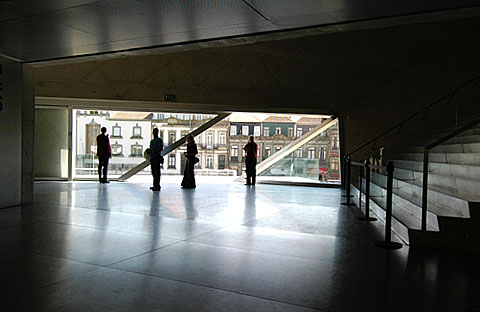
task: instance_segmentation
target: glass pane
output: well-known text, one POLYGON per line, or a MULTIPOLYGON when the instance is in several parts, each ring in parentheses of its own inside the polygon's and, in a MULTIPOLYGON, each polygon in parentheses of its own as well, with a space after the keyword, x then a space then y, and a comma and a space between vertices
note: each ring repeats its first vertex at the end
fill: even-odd
MULTIPOLYGON (((74 139, 73 143, 76 156, 74 157, 76 178, 82 178, 97 179, 97 169, 98 165, 96 139, 102 127, 106 127, 107 132, 110 136, 110 143, 112 151, 112 157, 109 161, 108 177, 117 178, 144 161, 144 151, 149 147, 153 128, 159 128, 159 136, 167 146, 177 141, 216 116, 212 114, 202 114, 154 112, 74 110, 74 139)), ((229 126, 228 121, 221 121, 208 130, 211 135, 207 138, 206 133, 199 134, 195 139, 199 152, 198 158, 202 158, 202 154, 215 150, 216 154, 227 156, 229 151, 226 145, 226 137, 229 132, 229 126)), ((161 174, 181 175, 185 164, 185 158, 183 153, 187 150, 184 144, 167 155, 161 174)), ((151 179, 150 167, 147 167, 137 175, 145 175, 147 179, 151 179)), ((224 165, 223 171, 227 171, 225 175, 234 175, 234 171, 224 165)), ((210 170, 220 170, 213 159, 210 164, 210 170)))
MULTIPOLYGON (((258 180, 299 182, 334 183, 340 183, 340 164, 339 135, 338 124, 336 121, 332 126, 316 136, 284 157, 260 174, 258 180)), ((266 147, 264 150, 266 154, 270 153, 270 149, 266 147)), ((304 128, 303 130, 307 135, 309 131, 304 128)), ((312 126, 310 132, 316 127, 312 126)), ((302 129, 297 127, 297 134, 299 129, 302 129)), ((275 152, 279 152, 276 148, 275 152)))

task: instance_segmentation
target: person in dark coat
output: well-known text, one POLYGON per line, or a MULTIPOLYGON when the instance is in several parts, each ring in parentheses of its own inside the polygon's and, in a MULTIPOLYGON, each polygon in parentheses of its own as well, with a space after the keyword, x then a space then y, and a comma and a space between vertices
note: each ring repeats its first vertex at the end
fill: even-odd
POLYGON ((163 140, 158 136, 159 132, 158 128, 154 128, 152 133, 154 138, 150 141, 150 160, 151 168, 153 179, 153 186, 149 188, 153 191, 160 191, 161 187, 160 188, 161 168, 161 163, 163 163, 163 156, 160 154, 163 150, 163 140))
POLYGON ((98 135, 96 139, 97 145, 97 154, 99 161, 98 169, 99 181, 101 183, 110 183, 107 179, 108 166, 109 158, 111 158, 112 154, 111 148, 108 135, 106 135, 107 130, 104 126, 101 129, 101 134, 98 135), (103 172, 103 178, 102 175, 102 170, 103 172))
POLYGON ((243 148, 246 154, 246 161, 245 159, 246 165, 246 170, 247 180, 246 185, 255 185, 256 181, 256 175, 257 155, 258 147, 256 143, 254 141, 254 137, 250 136, 247 144, 243 148))
POLYGON ((198 153, 197 146, 192 135, 189 135, 186 140, 187 142, 187 150, 184 154, 187 160, 184 171, 184 176, 181 184, 182 188, 196 188, 194 173, 194 168, 196 157, 195 157, 198 153))

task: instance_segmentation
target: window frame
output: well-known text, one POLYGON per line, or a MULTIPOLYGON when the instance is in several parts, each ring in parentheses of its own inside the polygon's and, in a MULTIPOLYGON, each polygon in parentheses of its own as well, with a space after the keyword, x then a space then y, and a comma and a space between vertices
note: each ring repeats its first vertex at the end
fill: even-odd
POLYGON ((303 134, 303 128, 297 128, 297 129, 296 133, 297 137, 301 137, 303 134))
POLYGON ((131 151, 130 156, 133 157, 143 157, 143 145, 139 144, 138 143, 137 141, 136 143, 131 145, 131 151), (135 154, 133 153, 136 147, 137 148, 139 147, 140 149, 140 153, 135 153, 135 154))
POLYGON ((134 126, 132 128, 132 138, 142 138, 142 129, 138 124, 134 126), (135 130, 138 129, 139 131, 139 135, 135 134, 135 130))
POLYGON ((123 145, 119 144, 116 141, 115 143, 111 145, 112 151, 112 157, 117 156, 115 157, 123 156, 123 145), (116 153, 115 154, 115 149, 118 149, 116 148, 120 148, 120 152, 116 153))
POLYGON ((254 126, 254 132, 253 134, 255 137, 259 137, 261 134, 261 127, 259 126, 254 126))
POLYGON ((206 168, 209 169, 214 169, 214 159, 213 154, 207 154, 206 157, 206 168))
POLYGON ((168 155, 168 169, 176 169, 176 155, 173 153, 172 153, 168 155), (172 162, 173 159, 173 165, 171 164, 172 162))
POLYGON ((116 125, 112 126, 112 133, 111 137, 121 138, 122 137, 121 130, 121 125, 120 127, 117 123, 116 125), (119 134, 117 135, 115 134, 115 130, 118 129, 119 134))
POLYGON ((235 125, 230 125, 230 136, 234 136, 237 135, 237 126, 235 125))
POLYGON ((213 132, 208 132, 206 135, 206 145, 209 146, 213 146, 214 144, 214 136, 213 132))
POLYGON ((294 137, 294 128, 292 127, 288 127, 288 131, 287 129, 288 135, 286 136, 290 137, 294 137))
POLYGON ((238 145, 232 145, 231 148, 231 157, 238 157, 239 155, 239 149, 238 145), (234 152, 235 150, 235 154, 234 152))
POLYGON ((176 131, 169 131, 168 133, 168 137, 169 141, 168 144, 170 145, 174 143, 175 141, 176 143, 176 139, 177 135, 176 131), (173 134, 173 139, 174 137, 173 141, 171 140, 172 136, 173 134))
POLYGON ((219 141, 219 145, 224 146, 228 143, 226 143, 227 141, 227 137, 225 132, 219 132, 218 137, 219 141))
POLYGON ((315 159, 316 151, 315 152, 315 147, 308 147, 307 152, 307 158, 310 159, 315 159))
POLYGON ((271 146, 265 146, 264 149, 265 154, 265 158, 267 158, 271 156, 272 154, 272 150, 271 146))

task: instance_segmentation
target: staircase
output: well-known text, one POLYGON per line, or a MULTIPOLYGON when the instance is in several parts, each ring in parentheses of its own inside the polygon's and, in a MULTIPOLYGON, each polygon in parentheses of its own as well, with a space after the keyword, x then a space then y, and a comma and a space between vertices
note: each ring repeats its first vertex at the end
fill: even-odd
MULTIPOLYGON (((417 145, 405 149, 406 144, 402 145, 403 152, 396 152, 387 156, 388 160, 393 161, 395 168, 393 186, 393 211, 392 230, 408 244, 415 246, 455 249, 480 255, 480 127, 478 126, 434 148, 430 152, 428 199, 427 231, 421 231, 422 190, 423 176, 423 148, 431 142, 442 137, 442 134, 431 136, 430 140, 425 140, 417 145)), ((385 219, 386 175, 372 171, 370 191, 371 196, 370 203, 371 211, 381 219, 385 219)), ((357 183, 352 183, 351 188, 354 202, 358 205, 359 188, 357 183)), ((352 171, 359 169, 353 166, 352 171)), ((363 201, 362 208, 366 206, 363 201)))

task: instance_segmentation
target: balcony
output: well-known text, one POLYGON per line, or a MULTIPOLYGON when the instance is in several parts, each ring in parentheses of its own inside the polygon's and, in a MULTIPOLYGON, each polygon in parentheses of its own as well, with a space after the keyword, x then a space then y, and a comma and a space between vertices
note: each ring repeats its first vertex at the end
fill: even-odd
POLYGON ((207 150, 211 150, 221 148, 227 148, 227 144, 201 144, 197 145, 199 148, 207 150))

